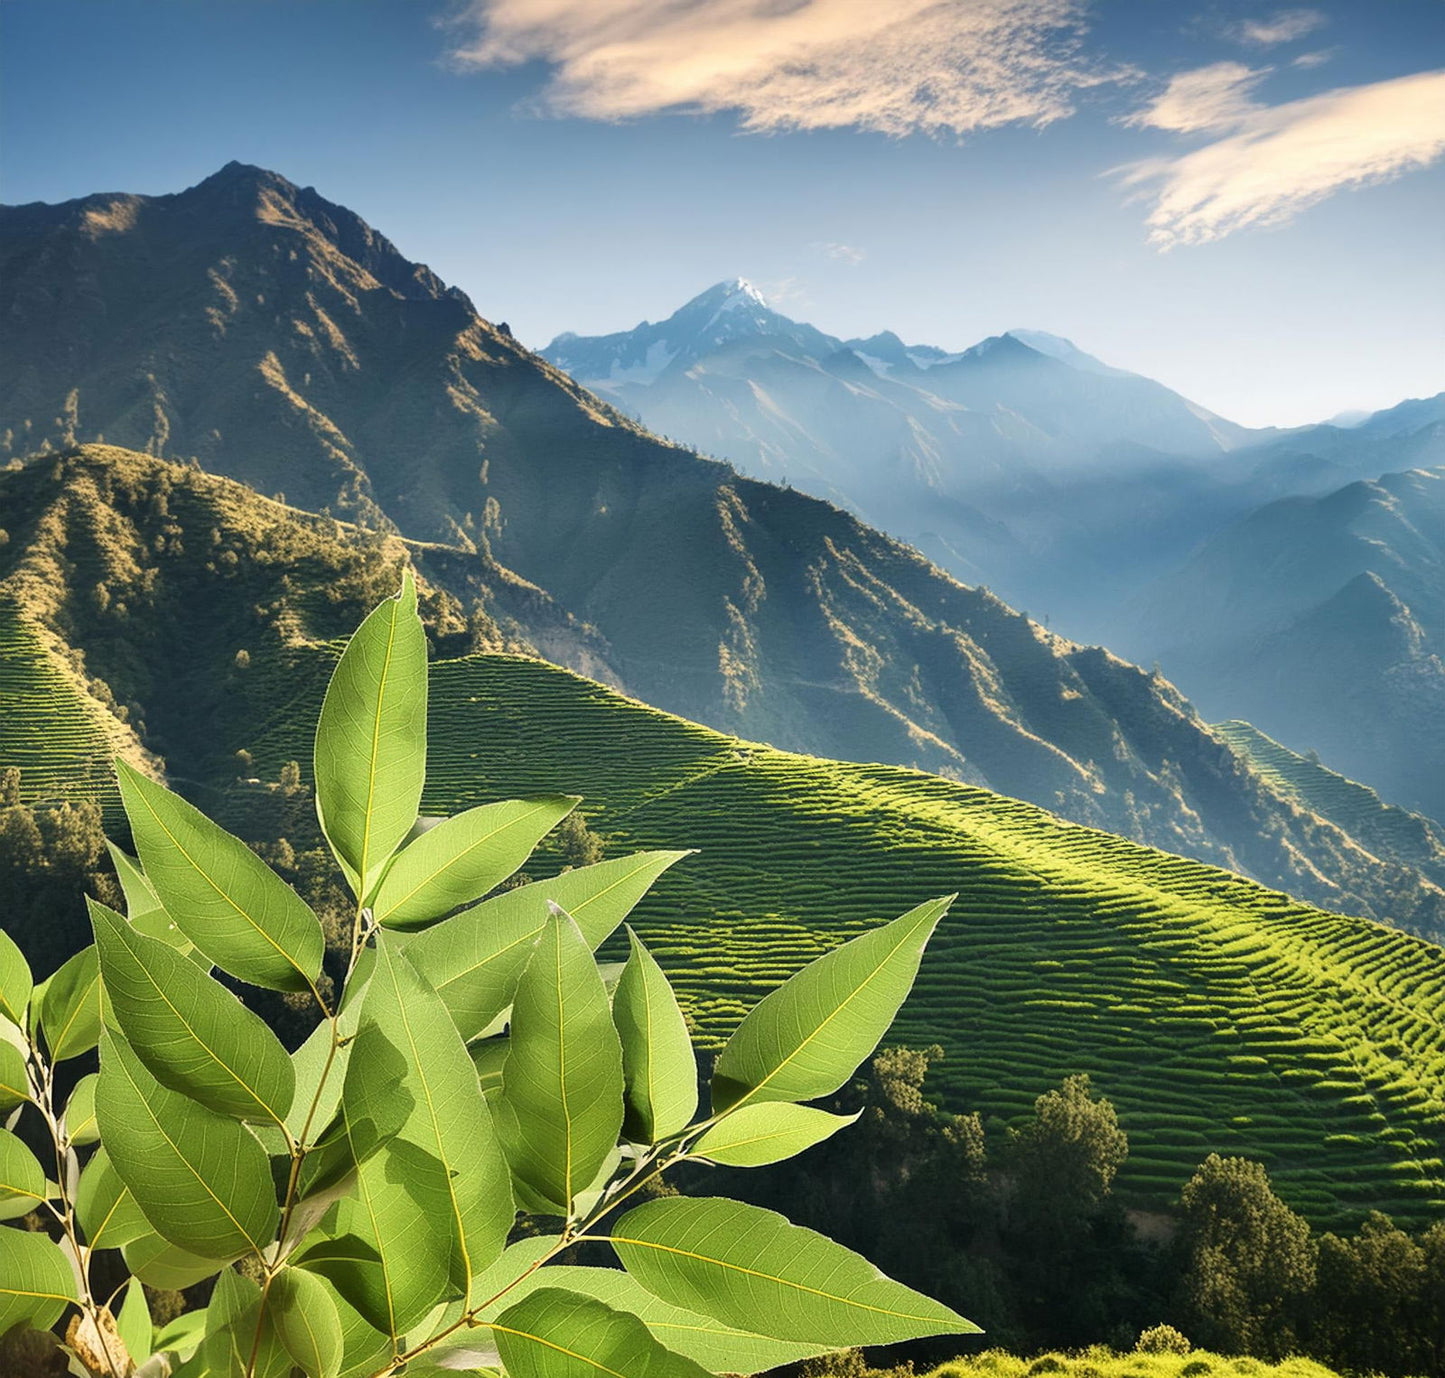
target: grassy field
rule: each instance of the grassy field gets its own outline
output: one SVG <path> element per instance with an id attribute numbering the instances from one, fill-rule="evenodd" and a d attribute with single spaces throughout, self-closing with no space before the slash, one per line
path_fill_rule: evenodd
<path id="1" fill-rule="evenodd" d="M 1248 1357 L 1224 1357 L 1203 1350 L 1185 1354 L 1119 1354 L 1103 1349 L 1093 1349 L 1077 1355 L 1050 1354 L 1028 1359 L 993 1350 L 971 1357 L 949 1362 L 919 1378 L 1042 1378 L 1043 1374 L 1061 1378 L 1334 1378 L 1334 1371 L 1312 1360 L 1294 1357 L 1276 1364 Z"/>
<path id="2" fill-rule="evenodd" d="M 1372 922 L 1329 915 L 1232 875 L 1059 820 L 1033 806 L 904 768 L 838 763 L 742 742 L 652 709 L 562 670 L 520 657 L 483 655 L 435 663 L 432 676 L 431 767 L 424 810 L 444 814 L 496 797 L 563 789 L 584 794 L 589 823 L 607 838 L 609 856 L 644 847 L 696 846 L 701 852 L 668 874 L 635 920 L 686 999 L 704 1042 L 715 1045 L 750 1003 L 819 951 L 930 896 L 959 892 L 893 1033 L 899 1042 L 943 1044 L 947 1054 L 929 1084 L 948 1105 L 1008 1121 L 1027 1114 L 1035 1095 L 1083 1070 L 1117 1105 L 1132 1146 L 1120 1188 L 1141 1205 L 1168 1200 L 1210 1150 L 1264 1160 L 1281 1194 L 1318 1224 L 1349 1224 L 1375 1207 L 1416 1222 L 1445 1211 L 1445 962 L 1438 948 Z M 334 648 L 300 651 L 251 681 L 257 772 L 272 779 L 286 759 L 309 760 L 309 731 Z"/>

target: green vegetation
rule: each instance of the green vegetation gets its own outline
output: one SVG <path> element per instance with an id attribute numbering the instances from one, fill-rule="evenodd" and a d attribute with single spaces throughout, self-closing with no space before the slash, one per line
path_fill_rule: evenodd
<path id="1" fill-rule="evenodd" d="M 1075 1354 L 1048 1354 L 1029 1359 L 989 1350 L 975 1357 L 949 1362 L 919 1378 L 1035 1378 L 1039 1375 L 1054 1375 L 1058 1378 L 1334 1378 L 1334 1370 L 1310 1359 L 1291 1358 L 1274 1364 L 1247 1357 L 1228 1358 L 1203 1350 L 1191 1350 L 1186 1353 L 1116 1353 L 1102 1347 Z M 872 1378 L 865 1370 L 856 1378 Z"/>
<path id="2" fill-rule="evenodd" d="M 0 1134 L 0 1218 L 23 1223 L 0 1228 L 0 1331 L 53 1328 L 73 1368 L 101 1378 L 174 1371 L 228 1378 L 375 1378 L 457 1368 L 529 1378 L 693 1378 L 758 1371 L 850 1346 L 977 1332 L 959 1313 L 887 1277 L 851 1250 L 751 1204 L 664 1192 L 661 1174 L 703 1158 L 759 1163 L 789 1158 L 853 1122 L 799 1103 L 834 1094 L 877 1046 L 907 994 L 949 898 L 930 901 L 820 956 L 749 1010 L 715 1060 L 708 1109 L 699 1113 L 698 1071 L 687 1027 L 669 983 L 638 937 L 613 991 L 594 953 L 677 853 L 633 856 L 492 894 L 578 802 L 558 796 L 485 804 L 442 820 L 419 817 L 427 755 L 427 648 L 411 574 L 350 639 L 331 676 L 314 739 L 318 813 L 336 864 L 355 896 L 344 972 L 333 990 L 325 980 L 323 922 L 244 842 L 144 773 L 119 762 L 121 796 L 140 859 L 117 853 L 128 913 L 90 901 L 95 942 L 37 987 L 23 952 L 0 932 L 0 1108 L 20 1111 Z M 309 994 L 318 1023 L 294 1053 L 212 971 L 246 987 Z M 145 1289 L 209 1283 L 209 1298 L 157 1328 Z M 99 1048 L 99 1073 L 60 1093 L 56 1069 Z M 621 1267 L 579 1263 L 578 1249 L 609 1245 Z M 107 1274 L 96 1256 L 119 1249 L 119 1284 Z"/>

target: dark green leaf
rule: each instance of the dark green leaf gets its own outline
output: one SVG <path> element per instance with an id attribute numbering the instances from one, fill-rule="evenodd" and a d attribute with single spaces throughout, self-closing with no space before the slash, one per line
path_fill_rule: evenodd
<path id="1" fill-rule="evenodd" d="M 216 1112 L 242 1119 L 282 1123 L 294 1096 L 294 1075 L 291 1059 L 265 1022 L 179 952 L 162 942 L 141 935 L 117 913 L 94 901 L 88 901 L 106 991 L 116 1022 L 135 1054 L 162 1085 L 185 1094 Z"/>
<path id="2" fill-rule="evenodd" d="M 634 932 L 629 928 L 630 956 L 619 980 L 613 1001 L 613 1013 L 622 1044 L 626 1091 L 625 1135 L 632 1141 L 651 1144 L 678 1132 L 689 1124 L 698 1106 L 696 1062 L 685 1021 L 666 976 Z"/>
<path id="3" fill-rule="evenodd" d="M 480 806 L 445 820 L 424 832 L 397 854 L 377 888 L 371 907 L 377 921 L 394 928 L 415 929 L 437 920 L 460 905 L 477 899 L 513 874 L 526 861 L 539 841 L 581 802 L 574 796 L 547 796 Z"/>
<path id="4" fill-rule="evenodd" d="M 427 698 L 426 639 L 418 616 L 414 576 L 407 570 L 398 596 L 384 600 L 361 624 L 336 666 L 325 697 L 316 735 L 315 768 L 318 813 L 327 838 L 361 896 L 369 895 L 384 865 L 416 821 L 425 775 Z"/>
<path id="5" fill-rule="evenodd" d="M 111 1163 L 107 1150 L 102 1145 L 94 1154 L 81 1172 L 76 1198 L 76 1213 L 87 1243 L 92 1249 L 121 1248 L 135 1240 L 153 1232 L 149 1222 Z"/>
<path id="6" fill-rule="evenodd" d="M 757 1101 L 806 1101 L 837 1091 L 881 1041 L 912 986 L 926 943 L 954 896 L 921 905 L 898 919 L 853 940 L 815 960 L 766 997 L 744 1018 L 717 1059 L 712 1084 L 714 1112 Z"/>
<path id="7" fill-rule="evenodd" d="M 870 1262 L 844 1247 L 773 1212 L 730 1200 L 676 1198 L 653 1200 L 631 1211 L 618 1222 L 612 1241 L 626 1268 L 644 1287 L 666 1301 L 775 1338 L 842 1346 L 889 1344 L 930 1335 L 976 1333 L 978 1328 L 948 1308 L 882 1275 Z"/>

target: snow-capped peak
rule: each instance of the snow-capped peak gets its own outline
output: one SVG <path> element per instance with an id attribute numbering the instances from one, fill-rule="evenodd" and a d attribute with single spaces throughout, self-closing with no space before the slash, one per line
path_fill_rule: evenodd
<path id="1" fill-rule="evenodd" d="M 738 308 L 749 303 L 768 308 L 769 304 L 763 293 L 746 278 L 739 277 L 719 286 L 726 288 L 726 296 L 721 309 L 725 310 Z"/>

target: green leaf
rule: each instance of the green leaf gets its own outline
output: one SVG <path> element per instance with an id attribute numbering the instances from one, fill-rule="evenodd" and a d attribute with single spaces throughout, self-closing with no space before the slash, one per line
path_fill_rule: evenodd
<path id="1" fill-rule="evenodd" d="M 300 1269 L 285 1269 L 272 1281 L 268 1304 L 268 1315 L 283 1348 L 310 1378 L 335 1378 L 341 1367 L 345 1343 L 340 1317 L 330 1291 L 320 1278 Z"/>
<path id="2" fill-rule="evenodd" d="M 0 927 L 0 1013 L 21 1029 L 25 1027 L 25 1012 L 34 986 L 29 965 L 18 947 L 6 932 Z"/>
<path id="3" fill-rule="evenodd" d="M 122 1246 L 122 1255 L 126 1266 L 133 1275 L 146 1285 L 161 1290 L 182 1290 L 216 1274 L 223 1265 L 221 1261 L 202 1258 L 172 1244 L 153 1231 L 148 1231 Z"/>
<path id="4" fill-rule="evenodd" d="M 92 945 L 73 955 L 45 983 L 40 998 L 40 1023 L 52 1061 L 57 1062 L 88 1052 L 96 1046 L 102 1030 L 102 993 L 96 949 Z"/>
<path id="5" fill-rule="evenodd" d="M 268 1308 L 264 1316 L 261 1311 L 262 1297 L 258 1285 L 229 1269 L 220 1273 L 207 1310 L 207 1332 L 202 1345 L 202 1352 L 212 1378 L 290 1378 L 293 1360 L 281 1343 Z"/>
<path id="6" fill-rule="evenodd" d="M 318 815 L 324 832 L 337 858 L 343 862 L 359 896 L 369 896 L 382 867 L 416 822 L 425 775 L 427 698 L 427 642 L 416 610 L 417 600 L 414 577 L 408 569 L 397 597 L 384 600 L 362 623 L 339 660 L 326 693 L 317 730 L 314 759 Z"/>
<path id="7" fill-rule="evenodd" d="M 363 1029 L 372 1028 L 398 1051 L 405 1067 L 403 1086 L 415 1102 L 399 1134 L 441 1164 L 447 1183 L 446 1211 L 435 1223 L 446 1228 L 453 1250 L 450 1276 L 466 1300 L 472 1277 L 499 1258 L 515 1216 L 507 1162 L 468 1052 L 442 1002 L 385 934 L 378 934 L 375 965 L 363 1012 Z"/>
<path id="8" fill-rule="evenodd" d="M 652 1144 L 688 1126 L 698 1108 L 697 1066 L 685 1020 L 666 976 L 629 926 L 630 955 L 617 986 L 613 1001 L 613 1016 L 621 1038 L 626 1089 L 624 1132 L 631 1141 Z"/>
<path id="9" fill-rule="evenodd" d="M 623 1118 L 622 1052 L 607 996 L 587 939 L 569 916 L 559 911 L 551 916 L 519 981 L 512 1016 L 509 1054 L 503 1068 L 503 1089 L 497 1104 L 499 1125 L 515 1179 L 538 1196 L 570 1216 L 574 1195 L 590 1186 L 617 1141 Z"/>
<path id="10" fill-rule="evenodd" d="M 144 1295 L 143 1285 L 132 1280 L 127 1286 L 125 1299 L 115 1317 L 116 1328 L 128 1354 L 138 1367 L 153 1351 L 153 1327 L 151 1314 Z"/>
<path id="11" fill-rule="evenodd" d="M 21 1140 L 9 1130 L 0 1129 L 0 1220 L 10 1220 L 26 1214 L 38 1207 L 47 1199 L 47 1180 L 42 1166 Z"/>
<path id="12" fill-rule="evenodd" d="M 133 1241 L 153 1232 L 151 1225 L 114 1168 L 106 1149 L 103 1145 L 94 1154 L 81 1172 L 76 1195 L 76 1213 L 88 1246 L 93 1249 L 122 1248 Z"/>
<path id="13" fill-rule="evenodd" d="M 762 1166 L 795 1156 L 855 1122 L 859 1114 L 840 1116 L 809 1107 L 783 1102 L 762 1102 L 744 1106 L 728 1115 L 702 1135 L 691 1147 L 692 1154 L 725 1166 L 746 1167 Z"/>
<path id="14" fill-rule="evenodd" d="M 295 1081 L 291 1059 L 271 1029 L 232 994 L 169 945 L 141 935 L 118 914 L 95 901 L 88 901 L 106 991 L 116 1022 L 136 1056 L 162 1085 L 187 1095 L 215 1112 L 241 1119 L 282 1123 L 292 1103 Z"/>
<path id="15" fill-rule="evenodd" d="M 760 1001 L 741 1022 L 716 1061 L 712 1085 L 713 1110 L 718 1113 L 753 1101 L 804 1101 L 830 1094 L 840 1088 L 882 1039 L 912 986 L 926 943 L 954 896 L 923 904 L 898 919 L 850 941 L 814 961 Z"/>
<path id="16" fill-rule="evenodd" d="M 0 1229 L 0 1336 L 19 1324 L 47 1330 L 60 1316 L 67 1304 L 77 1300 L 75 1275 L 69 1260 L 47 1236 L 14 1228 Z"/>
<path id="17" fill-rule="evenodd" d="M 126 916 L 133 924 L 154 914 L 164 914 L 164 908 L 154 889 L 146 877 L 138 861 L 113 842 L 107 839 L 106 846 L 119 880 L 126 905 Z M 180 942 L 188 942 L 181 934 Z"/>
<path id="18" fill-rule="evenodd" d="M 554 904 L 570 913 L 594 950 L 625 919 L 659 876 L 689 851 L 644 853 L 580 868 L 503 893 L 405 940 L 405 951 L 415 967 L 438 990 L 465 1040 L 477 1038 L 512 1002 L 518 980 Z"/>
<path id="19" fill-rule="evenodd" d="M 155 1353 L 175 1353 L 182 1359 L 188 1359 L 200 1344 L 204 1333 L 206 1314 L 203 1309 L 184 1313 L 168 1322 L 158 1330 L 154 1337 L 152 1347 Z"/>
<path id="20" fill-rule="evenodd" d="M 102 1139 L 116 1170 L 157 1232 L 173 1244 L 203 1258 L 228 1259 L 265 1248 L 274 1236 L 279 1215 L 267 1154 L 247 1128 L 158 1083 L 124 1041 L 106 1034 L 102 1041 L 100 1079 L 96 1100 Z"/>
<path id="21" fill-rule="evenodd" d="M 491 1324 L 502 1359 L 511 1378 L 711 1378 L 706 1369 L 664 1348 L 637 1316 L 615 1309 L 594 1298 L 556 1288 L 541 1288 L 508 1309 Z"/>
<path id="22" fill-rule="evenodd" d="M 557 1287 L 588 1296 L 641 1318 L 658 1341 L 674 1352 L 713 1371 L 758 1373 L 828 1352 L 830 1345 L 779 1340 L 731 1327 L 711 1317 L 667 1303 L 646 1290 L 635 1278 L 620 1269 L 563 1265 L 544 1267 L 522 1278 L 497 1304 L 482 1310 L 480 1318 L 487 1321 L 541 1287 Z M 511 1276 L 520 1275 L 532 1260 L 527 1257 Z"/>
<path id="23" fill-rule="evenodd" d="M 329 1280 L 323 1278 L 322 1283 L 327 1289 L 338 1315 L 343 1339 L 343 1355 L 337 1378 L 369 1378 L 386 1367 L 395 1352 L 394 1342 L 370 1325 L 360 1313 L 341 1297 Z"/>
<path id="24" fill-rule="evenodd" d="M 506 1059 L 510 1051 L 510 1039 L 503 1035 L 483 1040 L 470 1046 L 468 1051 L 476 1070 L 483 1095 L 490 1100 L 500 1095 L 502 1084 L 502 1075 Z"/>
<path id="25" fill-rule="evenodd" d="M 646 1288 L 664 1300 L 780 1339 L 816 1342 L 837 1347 L 888 1344 L 931 1335 L 977 1333 L 977 1328 L 947 1307 L 882 1275 L 870 1262 L 846 1248 L 771 1211 L 721 1198 L 669 1198 L 650 1201 L 619 1220 L 611 1241 L 627 1269 Z"/>
<path id="26" fill-rule="evenodd" d="M 323 956 L 324 936 L 318 919 L 296 893 L 247 846 L 176 795 L 117 758 L 117 774 L 122 797 L 147 878 L 176 926 L 210 961 L 240 979 L 277 991 L 313 990 Z"/>
<path id="27" fill-rule="evenodd" d="M 95 1114 L 94 1099 L 98 1078 L 95 1073 L 88 1073 L 77 1082 L 66 1104 L 63 1125 L 69 1143 L 74 1146 L 83 1146 L 99 1141 L 99 1131 Z"/>
<path id="28" fill-rule="evenodd" d="M 0 1032 L 0 1110 L 7 1110 L 30 1099 L 30 1092 L 25 1053 Z"/>
<path id="29" fill-rule="evenodd" d="M 420 835 L 396 855 L 377 888 L 371 907 L 376 920 L 395 929 L 416 929 L 433 922 L 460 905 L 478 899 L 513 874 L 525 862 L 541 839 L 581 802 L 578 796 L 544 796 L 481 806 L 444 820 Z"/>

